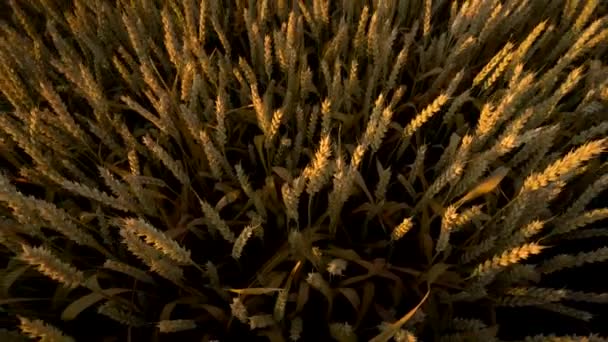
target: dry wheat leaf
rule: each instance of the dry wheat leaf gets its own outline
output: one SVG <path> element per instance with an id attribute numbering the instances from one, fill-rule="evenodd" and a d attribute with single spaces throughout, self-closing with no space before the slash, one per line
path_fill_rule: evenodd
<path id="1" fill-rule="evenodd" d="M 493 191 L 500 183 L 508 173 L 510 169 L 506 167 L 499 167 L 487 178 L 470 191 L 462 198 L 457 202 L 456 207 L 460 206 L 465 203 L 478 197 Z"/>
<path id="2" fill-rule="evenodd" d="M 133 290 L 121 288 L 112 288 L 110 289 L 102 290 L 98 292 L 93 292 L 86 295 L 74 301 L 64 309 L 61 315 L 61 320 L 67 321 L 74 320 L 81 312 L 100 301 L 107 298 L 123 293 L 127 292 L 131 292 Z"/>
<path id="3" fill-rule="evenodd" d="M 361 300 L 359 297 L 358 293 L 352 288 L 338 288 L 337 291 L 343 295 L 351 304 L 355 310 L 358 310 L 361 304 Z"/>
<path id="4" fill-rule="evenodd" d="M 357 310 L 357 318 L 356 322 L 355 327 L 358 327 L 361 323 L 369 310 L 373 302 L 375 295 L 375 286 L 372 281 L 364 282 L 363 289 L 363 294 L 361 300 L 361 305 L 359 306 L 359 310 Z"/>
<path id="5" fill-rule="evenodd" d="M 224 208 L 230 204 L 234 203 L 239 197 L 241 192 L 240 190 L 232 190 L 224 195 L 217 203 L 215 206 L 216 211 L 220 211 Z"/>

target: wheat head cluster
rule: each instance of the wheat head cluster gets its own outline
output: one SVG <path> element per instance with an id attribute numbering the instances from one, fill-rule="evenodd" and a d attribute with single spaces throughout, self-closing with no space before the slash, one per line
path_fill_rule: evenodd
<path id="1" fill-rule="evenodd" d="M 598 279 L 608 260 L 606 189 L 608 185 L 608 6 L 602 0 L 226 0 L 6 0 L 0 10 L 0 341 L 162 341 L 176 338 L 185 341 L 604 341 L 598 320 L 607 320 L 608 282 Z M 539 316 L 550 323 L 531 324 Z"/>

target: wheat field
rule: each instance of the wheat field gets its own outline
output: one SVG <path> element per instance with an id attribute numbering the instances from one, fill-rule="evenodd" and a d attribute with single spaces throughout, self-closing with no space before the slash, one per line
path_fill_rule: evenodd
<path id="1" fill-rule="evenodd" d="M 608 259 L 608 200 L 608 5 L 602 0 L 258 0 L 69 0 L 7 0 L 0 13 L 0 341 L 273 341 L 607 341 L 608 281 L 602 279 Z"/>

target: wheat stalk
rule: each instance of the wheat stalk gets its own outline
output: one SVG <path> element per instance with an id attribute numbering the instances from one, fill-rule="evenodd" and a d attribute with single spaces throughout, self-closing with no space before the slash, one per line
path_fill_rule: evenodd
<path id="1" fill-rule="evenodd" d="M 129 218 L 123 220 L 122 223 L 123 227 L 132 234 L 139 236 L 144 238 L 145 242 L 155 247 L 160 252 L 177 262 L 183 264 L 192 264 L 191 253 L 176 242 L 168 237 L 162 232 L 149 223 L 142 219 Z"/>

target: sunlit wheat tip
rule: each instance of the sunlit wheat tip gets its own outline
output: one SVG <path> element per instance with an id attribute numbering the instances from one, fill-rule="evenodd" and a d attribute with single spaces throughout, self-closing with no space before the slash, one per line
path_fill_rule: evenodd
<path id="1" fill-rule="evenodd" d="M 398 226 L 394 228 L 391 234 L 391 239 L 392 241 L 396 241 L 400 239 L 413 227 L 413 223 L 412 218 L 405 218 Z"/>

